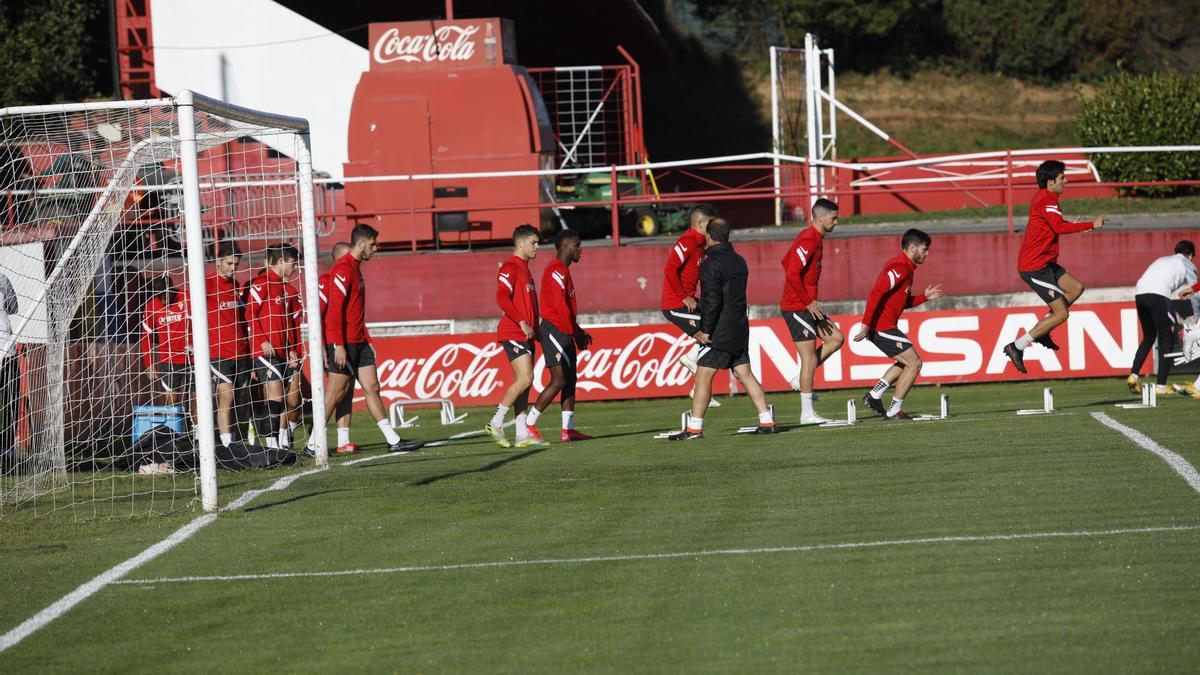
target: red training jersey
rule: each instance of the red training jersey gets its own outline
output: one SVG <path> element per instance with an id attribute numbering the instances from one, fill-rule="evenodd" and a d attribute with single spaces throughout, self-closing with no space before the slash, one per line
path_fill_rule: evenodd
<path id="1" fill-rule="evenodd" d="M 676 242 L 669 253 L 664 269 L 664 281 L 661 298 L 660 309 L 665 310 L 675 309 L 681 307 L 685 298 L 694 297 L 700 277 L 699 264 L 707 241 L 705 236 L 690 227 Z"/>
<path id="2" fill-rule="evenodd" d="M 566 335 L 574 335 L 581 330 L 577 322 L 577 306 L 575 289 L 568 266 L 556 257 L 545 268 L 542 279 L 540 298 L 540 317 Z"/>
<path id="3" fill-rule="evenodd" d="M 918 306 L 926 301 L 926 294 L 912 295 L 911 290 L 916 265 L 903 253 L 888 261 L 879 275 L 868 297 L 862 323 L 870 330 L 877 332 L 896 328 L 901 314 L 906 308 Z"/>
<path id="4" fill-rule="evenodd" d="M 186 294 L 180 294 L 175 302 L 166 305 L 157 297 L 151 299 L 147 304 L 144 311 L 142 344 L 143 362 L 146 367 L 161 363 L 176 365 L 184 365 L 190 363 L 190 313 Z"/>
<path id="5" fill-rule="evenodd" d="M 318 284 L 318 288 L 320 315 L 323 322 L 327 312 L 328 299 L 327 294 L 327 289 L 331 272 L 327 271 L 319 275 Z"/>
<path id="6" fill-rule="evenodd" d="M 286 282 L 270 268 L 252 280 L 247 291 L 246 322 L 248 326 L 250 354 L 254 358 L 266 355 L 262 346 L 264 342 L 269 342 L 275 351 L 274 358 L 285 359 L 288 352 L 297 350 L 299 331 L 295 320 L 294 297 L 289 294 Z"/>
<path id="7" fill-rule="evenodd" d="M 531 327 L 536 338 L 538 326 L 538 303 L 536 289 L 529 270 L 528 261 L 514 255 L 503 264 L 498 272 L 497 283 L 496 301 L 503 314 L 496 329 L 499 341 L 512 340 L 524 342 L 528 340 L 520 327 L 519 322 L 523 320 Z"/>
<path id="8" fill-rule="evenodd" d="M 245 360 L 249 354 L 245 329 L 243 305 L 239 292 L 238 283 L 233 279 L 214 274 L 206 279 L 206 289 L 209 331 L 210 358 L 217 359 Z"/>
<path id="9" fill-rule="evenodd" d="M 795 239 L 782 259 L 781 263 L 785 271 L 785 281 L 781 305 L 781 309 L 788 311 L 804 310 L 813 302 L 817 300 L 817 290 L 822 267 L 824 233 L 816 227 L 806 227 Z"/>
<path id="10" fill-rule="evenodd" d="M 325 343 L 329 345 L 344 345 L 370 342 L 365 320 L 365 281 L 361 271 L 361 261 L 348 253 L 335 263 L 328 273 L 328 282 L 324 289 L 327 299 L 324 321 Z"/>
<path id="11" fill-rule="evenodd" d="M 1031 272 L 1039 270 L 1057 262 L 1059 251 L 1059 235 L 1087 231 L 1094 227 L 1094 222 L 1072 222 L 1064 220 L 1059 204 L 1058 195 L 1045 189 L 1039 189 L 1035 194 L 1031 203 L 1028 222 L 1024 235 L 1018 258 L 1018 271 Z"/>

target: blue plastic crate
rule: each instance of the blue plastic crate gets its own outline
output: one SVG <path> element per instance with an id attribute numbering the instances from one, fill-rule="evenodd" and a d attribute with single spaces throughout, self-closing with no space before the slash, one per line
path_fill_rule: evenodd
<path id="1" fill-rule="evenodd" d="M 178 406 L 133 406 L 133 424 L 132 439 L 135 444 L 141 435 L 160 425 L 164 425 L 177 433 L 184 434 L 184 423 L 186 412 L 185 408 Z"/>

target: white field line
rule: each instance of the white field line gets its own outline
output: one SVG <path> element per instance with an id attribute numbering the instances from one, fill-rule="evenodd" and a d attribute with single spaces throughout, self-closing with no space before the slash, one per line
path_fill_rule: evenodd
<path id="1" fill-rule="evenodd" d="M 0 637 L 0 653 L 17 644 L 30 635 L 67 612 L 83 601 L 117 581 L 135 569 L 179 545 L 216 519 L 216 514 L 205 514 L 194 519 L 163 540 L 151 546 L 135 556 L 111 568 L 85 583 Z M 248 491 L 220 510 L 225 511 L 236 510 L 263 493 L 285 489 L 298 479 L 324 470 L 313 469 L 281 478 L 267 488 Z"/>
<path id="2" fill-rule="evenodd" d="M 1195 491 L 1200 492 L 1200 472 L 1184 458 L 1176 453 L 1160 445 L 1139 431 L 1119 423 L 1104 413 L 1095 412 L 1091 415 L 1102 424 L 1120 433 L 1139 446 L 1161 458 L 1192 487 Z"/>
<path id="3" fill-rule="evenodd" d="M 113 583 L 125 585 L 150 585 L 171 583 L 247 581 L 298 578 L 331 577 L 481 569 L 530 566 L 554 566 L 612 562 L 630 562 L 722 556 L 735 556 L 862 549 L 897 546 L 910 546 L 955 543 L 1001 542 L 1061 538 L 1080 538 L 1170 532 L 1200 531 L 1200 525 L 1170 525 L 1166 526 L 1101 530 L 1059 531 L 988 535 L 966 535 L 805 545 L 799 546 L 722 549 L 693 551 L 546 559 L 515 560 L 332 571 L 290 572 L 232 575 L 174 577 L 120 580 Z"/>

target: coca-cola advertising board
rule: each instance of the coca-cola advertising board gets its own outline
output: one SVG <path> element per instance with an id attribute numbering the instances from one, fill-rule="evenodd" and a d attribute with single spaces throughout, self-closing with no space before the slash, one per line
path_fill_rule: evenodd
<path id="1" fill-rule="evenodd" d="M 1136 313 L 1132 302 L 1075 305 L 1067 324 L 1054 332 L 1062 351 L 1054 352 L 1035 345 L 1024 353 L 1029 375 L 1020 375 L 1002 352 L 1003 347 L 1036 323 L 1046 310 L 1037 307 L 908 312 L 899 327 L 915 344 L 925 363 L 918 382 L 963 383 L 1026 379 L 1109 376 L 1127 373 L 1140 337 Z M 511 369 L 493 334 L 378 338 L 373 341 L 384 400 L 446 398 L 458 405 L 494 404 L 512 379 Z M 694 343 L 670 324 L 599 327 L 589 329 L 594 343 L 578 356 L 578 397 L 580 401 L 686 396 L 692 386 L 691 375 L 677 361 Z M 891 363 L 871 342 L 853 342 L 861 316 L 832 316 L 847 338 L 846 345 L 817 371 L 817 389 L 870 387 Z M 798 371 L 797 353 L 781 318 L 751 321 L 750 353 L 752 369 L 768 391 L 787 391 L 789 381 Z M 540 390 L 549 378 L 539 350 L 534 388 Z M 717 376 L 714 386 L 715 393 L 729 393 L 730 377 Z"/>
<path id="2" fill-rule="evenodd" d="M 478 18 L 444 21 L 425 21 L 394 23 L 374 23 L 369 25 L 369 40 L 371 47 L 371 70 L 422 70 L 490 66 L 516 62 L 515 32 L 511 21 L 497 18 Z"/>

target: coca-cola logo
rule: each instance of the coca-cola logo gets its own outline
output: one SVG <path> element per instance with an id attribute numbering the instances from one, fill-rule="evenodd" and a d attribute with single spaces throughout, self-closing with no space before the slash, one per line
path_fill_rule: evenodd
<path id="1" fill-rule="evenodd" d="M 471 39 L 479 30 L 479 26 L 448 26 L 437 27 L 432 33 L 401 35 L 399 29 L 394 27 L 385 31 L 376 42 L 373 49 L 373 57 L 376 63 L 384 64 L 399 61 L 414 63 L 420 62 L 469 61 L 475 53 L 475 40 Z"/>
<path id="2" fill-rule="evenodd" d="M 377 367 L 383 396 L 392 399 L 418 399 L 441 398 L 460 400 L 466 398 L 487 398 L 500 388 L 498 363 L 492 364 L 493 358 L 504 351 L 495 343 L 479 346 L 468 343 L 447 343 L 427 357 L 419 357 L 382 360 Z"/>

